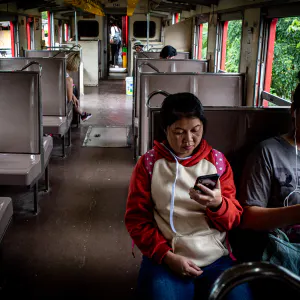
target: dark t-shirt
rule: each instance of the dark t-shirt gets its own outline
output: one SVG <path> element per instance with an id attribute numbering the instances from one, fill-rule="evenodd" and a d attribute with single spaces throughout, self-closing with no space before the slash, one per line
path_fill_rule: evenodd
<path id="1" fill-rule="evenodd" d="M 243 176 L 241 190 L 241 201 L 243 205 L 265 207 L 272 208 L 283 207 L 285 198 L 296 188 L 296 157 L 295 148 L 282 137 L 274 137 L 262 142 L 249 158 L 246 165 Z M 300 193 L 294 193 L 289 197 L 288 206 L 300 204 Z M 300 160 L 298 154 L 298 181 L 300 178 Z"/>
<path id="2" fill-rule="evenodd" d="M 300 203 L 300 193 L 295 192 L 285 201 L 288 195 L 294 191 L 296 187 L 296 179 L 300 180 L 300 162 L 299 155 L 297 156 L 298 162 L 298 177 L 296 174 L 296 153 L 295 148 L 282 137 L 275 137 L 262 142 L 250 156 L 246 164 L 243 176 L 241 190 L 241 203 L 245 206 L 255 206 L 273 208 L 296 205 Z M 291 225 L 281 229 L 287 234 L 291 242 L 300 243 L 300 226 L 296 224 Z"/>

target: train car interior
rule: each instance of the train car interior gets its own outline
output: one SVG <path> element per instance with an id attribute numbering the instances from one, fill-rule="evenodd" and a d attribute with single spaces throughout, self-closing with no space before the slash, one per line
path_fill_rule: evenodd
<path id="1" fill-rule="evenodd" d="M 238 200 L 246 160 L 259 143 L 269 138 L 286 133 L 293 128 L 291 114 L 293 93 L 300 81 L 300 0 L 35 0 L 0 0 L 0 299 L 11 299 L 22 296 L 28 299 L 78 298 L 87 299 L 135 299 L 142 254 L 129 235 L 124 219 L 131 176 L 140 159 L 153 148 L 155 141 L 163 142 L 168 138 L 161 124 L 162 103 L 168 96 L 178 93 L 191 93 L 201 100 L 207 121 L 205 140 L 225 155 L 232 167 Z M 238 264 L 226 271 L 214 282 L 208 300 L 225 299 L 231 289 L 246 282 L 253 288 L 253 299 L 300 299 L 300 261 L 297 266 L 298 274 L 279 264 L 266 262 L 254 256 L 251 243 L 260 243 L 258 236 L 239 228 L 229 233 L 229 241 Z M 176 56 L 162 57 L 162 50 L 167 45 L 176 49 Z"/>

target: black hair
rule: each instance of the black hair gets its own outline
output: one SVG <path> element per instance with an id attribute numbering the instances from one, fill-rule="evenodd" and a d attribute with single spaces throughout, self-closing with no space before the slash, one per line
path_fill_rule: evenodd
<path id="1" fill-rule="evenodd" d="M 177 51 L 174 47 L 167 45 L 169 46 L 166 46 L 161 50 L 160 55 L 161 58 L 166 59 L 168 57 L 173 57 L 177 55 Z"/>
<path id="2" fill-rule="evenodd" d="M 299 110 L 300 108 L 300 83 L 298 83 L 298 84 L 294 92 L 293 97 L 293 104 L 294 108 Z M 300 72 L 299 70 L 298 76 L 298 80 L 300 81 Z"/>
<path id="3" fill-rule="evenodd" d="M 203 132 L 205 132 L 206 124 L 206 119 L 204 115 L 204 110 L 202 105 L 199 99 L 194 95 L 190 93 L 178 93 L 167 96 L 163 102 L 160 114 L 161 121 L 161 125 L 164 131 L 171 125 L 175 122 L 183 118 L 199 118 L 203 125 Z"/>

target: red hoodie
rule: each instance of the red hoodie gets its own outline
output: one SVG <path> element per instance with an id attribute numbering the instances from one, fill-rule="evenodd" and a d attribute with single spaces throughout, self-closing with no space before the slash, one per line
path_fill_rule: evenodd
<path id="1" fill-rule="evenodd" d="M 145 256 L 152 258 L 160 264 L 165 254 L 170 250 L 177 254 L 187 257 L 201 267 L 211 264 L 223 255 L 228 255 L 228 251 L 224 244 L 226 232 L 239 225 L 242 212 L 242 208 L 235 198 L 236 192 L 233 177 L 232 169 L 223 154 L 213 149 L 206 141 L 202 140 L 198 149 L 191 157 L 178 163 L 178 177 L 176 183 L 174 182 L 176 175 L 176 161 L 168 149 L 162 144 L 155 142 L 155 147 L 140 158 L 133 172 L 130 184 L 125 219 L 125 224 L 134 242 Z M 193 187 L 196 178 L 201 175 L 214 174 L 218 172 L 222 174 L 220 178 L 221 189 L 223 201 L 221 206 L 216 213 L 189 198 L 189 188 Z M 173 213 L 171 203 L 173 183 L 175 184 L 174 209 Z M 174 220 L 175 232 L 172 228 L 171 214 Z"/>

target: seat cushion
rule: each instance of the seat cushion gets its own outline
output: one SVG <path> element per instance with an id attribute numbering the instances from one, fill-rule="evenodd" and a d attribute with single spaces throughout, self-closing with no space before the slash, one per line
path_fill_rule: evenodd
<path id="1" fill-rule="evenodd" d="M 50 134 L 61 135 L 64 136 L 68 129 L 67 124 L 67 117 L 46 116 L 45 116 L 43 116 L 43 130 L 44 134 Z"/>
<path id="2" fill-rule="evenodd" d="M 13 209 L 12 202 L 11 198 L 1 197 L 0 198 L 0 243 L 8 226 L 10 221 L 13 214 Z"/>
<path id="3" fill-rule="evenodd" d="M 44 156 L 44 164 L 42 167 L 41 155 L 26 154 L 6 154 L 0 153 L 0 185 L 24 185 L 28 186 L 32 184 L 42 173 L 44 169 L 48 163 L 53 147 L 53 141 L 52 137 L 48 136 L 43 138 Z"/>
<path id="4" fill-rule="evenodd" d="M 52 134 L 64 136 L 70 127 L 72 121 L 73 115 L 73 109 L 69 109 L 71 110 L 68 110 L 67 116 L 43 116 L 43 130 L 44 134 Z"/>
<path id="5" fill-rule="evenodd" d="M 43 137 L 44 154 L 44 169 L 48 165 L 51 154 L 53 147 L 53 140 L 51 136 L 45 136 L 47 137 Z"/>
<path id="6" fill-rule="evenodd" d="M 0 153 L 0 185 L 24 185 L 28 186 L 41 174 L 42 170 L 41 159 L 41 155 L 21 154 L 4 154 Z"/>

